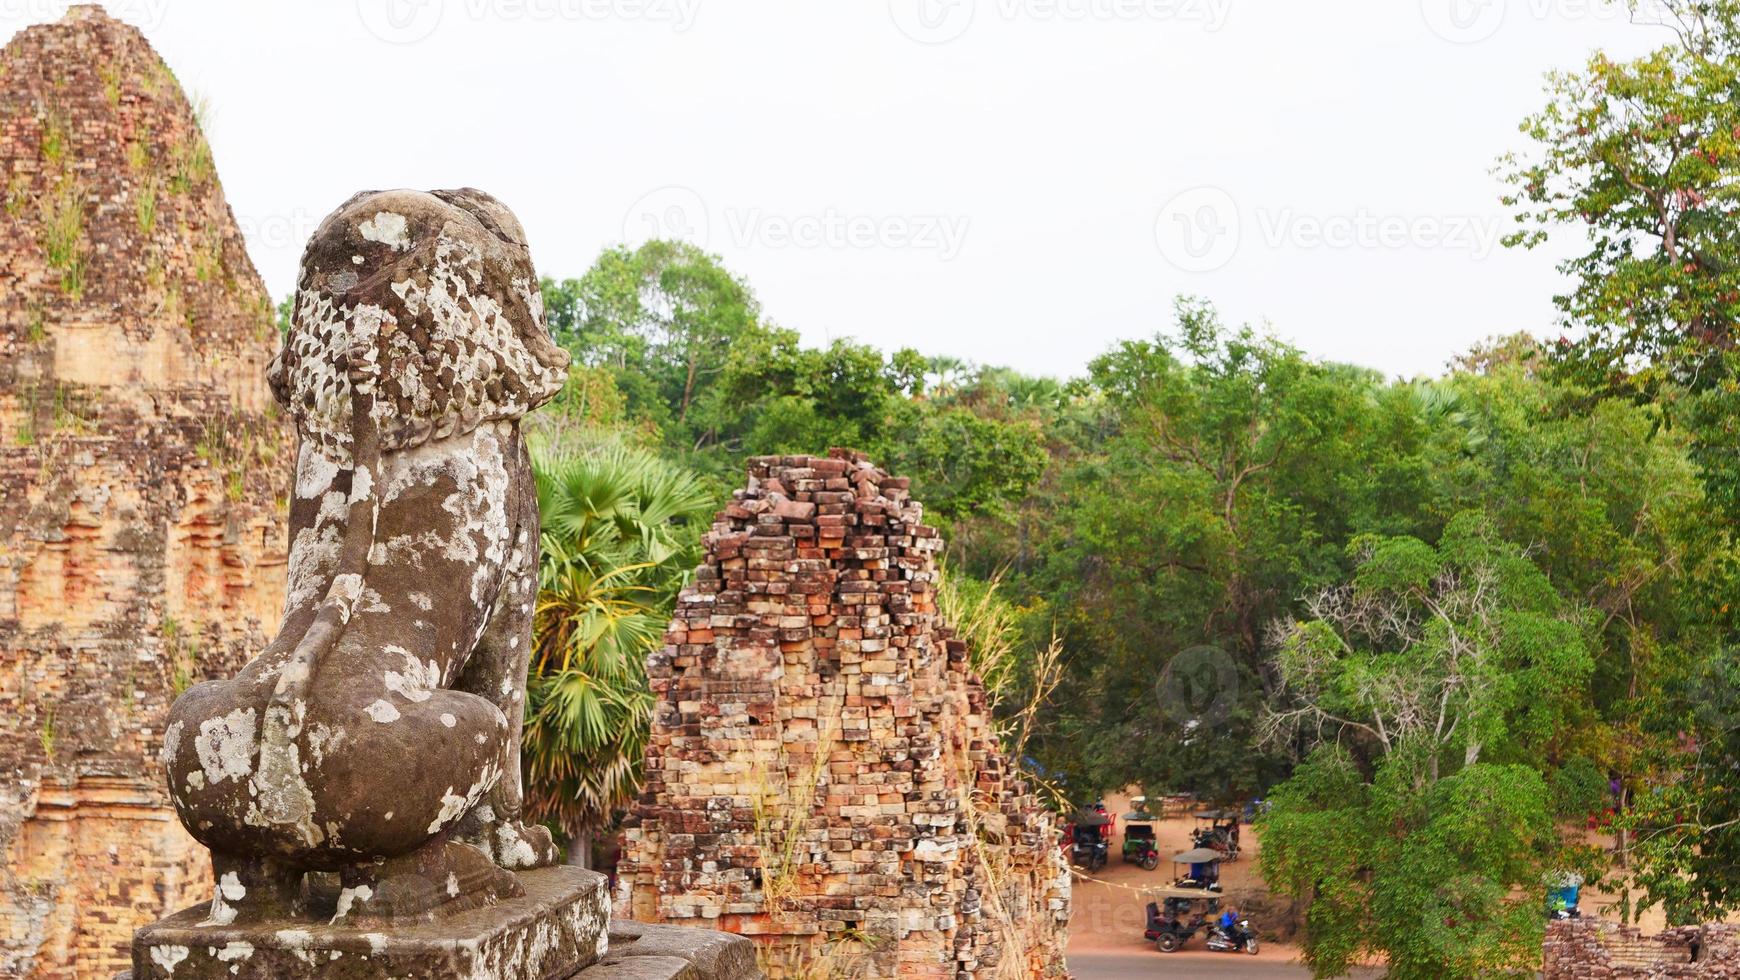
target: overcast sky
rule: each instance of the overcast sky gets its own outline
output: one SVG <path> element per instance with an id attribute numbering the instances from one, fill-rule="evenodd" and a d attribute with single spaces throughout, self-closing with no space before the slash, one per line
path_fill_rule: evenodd
<path id="1" fill-rule="evenodd" d="M 819 344 L 837 336 L 1066 376 L 1119 339 L 1148 336 L 1168 325 L 1172 296 L 1197 293 L 1316 354 L 1408 376 L 1439 371 L 1450 356 L 1495 332 L 1553 330 L 1554 253 L 1504 250 L 1495 158 L 1522 145 L 1516 123 L 1541 103 L 1543 72 L 1579 66 L 1594 48 L 1629 56 L 1664 42 L 1664 31 L 1629 24 L 1620 8 L 1584 0 L 288 0 L 113 0 L 110 12 L 143 28 L 189 91 L 210 101 L 209 134 L 226 192 L 273 297 L 291 291 L 299 249 L 322 216 L 359 188 L 478 186 L 504 199 L 523 220 L 542 274 L 577 277 L 604 247 L 658 233 L 693 238 L 753 284 L 769 318 Z M 3 32 L 58 16 L 64 0 L 0 0 Z"/>

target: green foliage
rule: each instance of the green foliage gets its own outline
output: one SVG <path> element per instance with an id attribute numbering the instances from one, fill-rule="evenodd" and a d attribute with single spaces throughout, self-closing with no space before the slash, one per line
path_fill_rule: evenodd
<path id="1" fill-rule="evenodd" d="M 1070 464 L 1057 476 L 1058 513 L 1035 516 L 1033 553 L 1045 556 L 1028 586 L 1055 599 L 1072 664 L 1059 701 L 1074 708 L 1039 740 L 1040 758 L 1093 790 L 1140 784 L 1153 792 L 1176 788 L 1231 798 L 1250 794 L 1276 777 L 1278 760 L 1253 751 L 1247 734 L 1269 685 L 1262 634 L 1270 621 L 1287 613 L 1302 590 L 1337 579 L 1344 569 L 1342 545 L 1374 498 L 1392 496 L 1416 510 L 1418 475 L 1387 458 L 1392 414 L 1405 407 L 1385 396 L 1375 375 L 1310 360 L 1297 350 L 1247 329 L 1230 329 L 1201 301 L 1180 301 L 1175 332 L 1149 341 L 1126 342 L 1092 363 L 1089 390 L 1032 391 L 1072 439 Z M 1129 746 L 1181 746 L 1179 751 L 1131 751 Z"/>
<path id="2" fill-rule="evenodd" d="M 158 188 L 155 176 L 146 179 L 139 188 L 135 196 L 135 214 L 137 227 L 142 234 L 149 235 L 155 230 L 157 215 L 157 200 Z"/>
<path id="3" fill-rule="evenodd" d="M 1648 6 L 1675 29 L 1675 41 L 1644 57 L 1622 62 L 1596 52 L 1582 71 L 1549 75 L 1549 103 L 1521 127 L 1535 145 L 1533 157 L 1507 157 L 1503 165 L 1521 228 L 1509 242 L 1533 248 L 1555 227 L 1576 226 L 1588 237 L 1588 249 L 1562 266 L 1576 288 L 1556 300 L 1568 321 L 1589 332 L 1579 343 L 1563 342 L 1564 353 L 1584 379 L 1651 393 L 1664 384 L 1699 384 L 1713 350 L 1731 345 L 1740 301 L 1740 245 L 1732 218 L 1737 201 L 1735 175 L 1740 172 L 1740 108 L 1730 96 L 1740 82 L 1740 6 L 1729 0 L 1668 0 Z"/>
<path id="4" fill-rule="evenodd" d="M 1562 266 L 1573 288 L 1557 300 L 1571 334 L 1552 348 L 1552 369 L 1587 412 L 1586 425 L 1570 421 L 1543 433 L 1563 456 L 1597 446 L 1618 465 L 1589 467 L 1596 493 L 1576 498 L 1560 483 L 1538 497 L 1527 482 L 1514 495 L 1552 535 L 1554 553 L 1542 559 L 1562 591 L 1581 585 L 1603 615 L 1600 643 L 1616 655 L 1597 660 L 1595 710 L 1610 724 L 1578 726 L 1567 739 L 1600 766 L 1624 774 L 1631 805 L 1621 829 L 1635 836 L 1630 856 L 1647 905 L 1663 904 L 1671 921 L 1687 922 L 1740 907 L 1740 807 L 1731 784 L 1740 756 L 1735 730 L 1734 696 L 1733 651 L 1740 627 L 1729 605 L 1735 583 L 1732 528 L 1740 510 L 1740 338 L 1740 227 L 1735 221 L 1740 155 L 1740 4 L 1732 0 L 1632 2 L 1633 19 L 1669 27 L 1662 48 L 1624 62 L 1597 52 L 1580 71 L 1550 76 L 1548 105 L 1522 125 L 1532 150 L 1503 162 L 1521 229 L 1511 243 L 1534 248 L 1553 230 L 1576 227 L 1588 246 Z M 1646 407 L 1632 412 L 1596 398 L 1614 392 Z M 1695 464 L 1703 492 L 1688 490 L 1681 472 Z"/>
<path id="5" fill-rule="evenodd" d="M 652 702 L 645 674 L 645 658 L 659 643 L 677 589 L 695 561 L 700 522 L 711 512 L 712 500 L 692 476 L 647 453 L 608 443 L 536 458 L 538 492 L 543 523 L 542 556 L 523 749 L 529 810 L 536 819 L 554 821 L 572 837 L 601 828 L 638 790 Z"/>
<path id="6" fill-rule="evenodd" d="M 1043 436 L 1034 418 L 983 409 L 958 397 L 976 372 L 959 361 L 942 384 L 926 389 L 934 364 L 910 349 L 886 357 L 874 347 L 839 339 L 822 348 L 806 347 L 797 332 L 767 324 L 748 285 L 692 244 L 654 240 L 636 249 L 611 248 L 579 279 L 541 281 L 547 321 L 554 336 L 575 354 L 576 372 L 560 401 L 581 406 L 588 425 L 625 426 L 662 448 L 667 456 L 711 477 L 721 487 L 736 485 L 745 455 L 823 453 L 835 445 L 859 448 L 913 479 L 915 491 L 941 521 L 979 516 L 998 517 L 1029 492 L 1047 464 Z"/>
<path id="7" fill-rule="evenodd" d="M 1348 547 L 1358 561 L 1347 584 L 1324 589 L 1305 603 L 1311 617 L 1284 630 L 1275 660 L 1282 693 L 1264 719 L 1264 735 L 1283 744 L 1316 744 L 1313 755 L 1272 793 L 1270 814 L 1262 826 L 1262 867 L 1268 883 L 1309 904 L 1305 957 L 1317 976 L 1339 975 L 1362 954 L 1382 953 L 1394 977 L 1478 977 L 1532 968 L 1542 934 L 1542 876 L 1560 856 L 1551 816 L 1577 804 L 1593 771 L 1597 798 L 1603 781 L 1587 759 L 1554 773 L 1551 792 L 1541 770 L 1545 750 L 1573 721 L 1594 666 L 1580 618 L 1526 553 L 1496 535 L 1490 516 L 1471 510 L 1452 517 L 1435 547 L 1410 536 L 1358 535 Z M 1348 853 L 1310 854 L 1329 823 L 1339 824 L 1330 846 Z"/>
<path id="8" fill-rule="evenodd" d="M 50 705 L 44 709 L 39 731 L 39 744 L 46 760 L 52 764 L 55 760 L 55 751 L 57 743 L 56 706 Z"/>
<path id="9" fill-rule="evenodd" d="M 169 188 L 173 194 L 186 194 L 216 177 L 209 144 L 201 132 L 196 131 L 187 137 L 173 142 L 170 147 L 170 171 Z"/>
<path id="10" fill-rule="evenodd" d="M 1543 926 L 1541 878 L 1554 845 L 1546 785 L 1537 771 L 1522 765 L 1473 764 L 1432 783 L 1419 782 L 1420 763 L 1405 751 L 1381 760 L 1369 781 L 1348 752 L 1328 743 L 1314 752 L 1269 798 L 1270 812 L 1259 822 L 1261 870 L 1270 887 L 1308 904 L 1304 958 L 1316 977 L 1341 976 L 1368 954 L 1387 956 L 1389 976 L 1399 978 L 1471 978 L 1532 969 L 1538 961 Z"/>
<path id="11" fill-rule="evenodd" d="M 1483 752 L 1519 760 L 1536 759 L 1584 699 L 1593 663 L 1576 616 L 1523 551 L 1497 537 L 1484 513 L 1466 512 L 1451 520 L 1436 548 L 1411 537 L 1357 536 L 1348 548 L 1359 560 L 1349 585 L 1326 588 L 1306 601 L 1311 618 L 1284 630 L 1274 664 L 1286 699 L 1277 699 L 1264 721 L 1265 736 L 1288 745 L 1302 730 L 1321 737 L 1353 737 L 1369 752 L 1387 757 L 1403 750 L 1419 754 L 1434 780 L 1447 750 L 1457 750 L 1467 766 L 1481 760 Z"/>
<path id="12" fill-rule="evenodd" d="M 1732 647 L 1721 646 L 1668 665 L 1659 688 L 1646 704 L 1645 730 L 1654 735 L 1640 767 L 1650 775 L 1646 791 L 1633 794 L 1622 824 L 1637 835 L 1631 852 L 1637 882 L 1647 891 L 1642 907 L 1662 905 L 1671 924 L 1692 924 L 1722 917 L 1740 905 L 1740 781 L 1733 777 L 1740 760 L 1740 658 Z"/>
<path id="13" fill-rule="evenodd" d="M 910 427 L 888 444 L 885 465 L 922 483 L 924 500 L 932 510 L 947 517 L 1006 516 L 1009 504 L 1023 498 L 1041 477 L 1049 460 L 1040 426 L 1031 420 L 1007 421 L 982 416 L 967 408 L 948 408 L 926 412 L 915 412 Z"/>
<path id="14" fill-rule="evenodd" d="M 38 239 L 48 265 L 60 274 L 60 286 L 75 302 L 83 296 L 87 244 L 85 240 L 85 224 L 86 194 L 80 181 L 73 175 L 64 175 L 56 180 L 52 188 L 43 194 L 39 202 Z"/>
<path id="15" fill-rule="evenodd" d="M 603 827 L 632 786 L 648 706 L 642 662 L 657 640 L 701 521 L 740 482 L 744 457 L 856 447 L 903 476 L 951 544 L 945 612 L 958 621 L 998 698 L 999 730 L 1075 798 L 1130 785 L 1231 800 L 1274 789 L 1278 804 L 1265 829 L 1265 870 L 1310 903 L 1311 961 L 1320 973 L 1382 951 L 1401 976 L 1476 976 L 1520 966 L 1538 937 L 1541 872 L 1604 867 L 1553 840 L 1551 821 L 1601 804 L 1610 772 L 1635 785 L 1637 880 L 1679 917 L 1734 905 L 1740 801 L 1724 784 L 1740 752 L 1730 723 L 1697 711 L 1696 693 L 1716 689 L 1740 620 L 1727 606 L 1740 572 L 1726 523 L 1709 518 L 1740 474 L 1740 383 L 1618 385 L 1603 371 L 1572 370 L 1581 349 L 1512 335 L 1475 347 L 1440 378 L 1402 382 L 1315 358 L 1248 327 L 1228 327 L 1204 301 L 1181 299 L 1170 331 L 1106 351 L 1083 377 L 1063 381 L 841 338 L 820 347 L 767 320 L 748 284 L 692 245 L 654 242 L 606 251 L 581 278 L 541 283 L 550 328 L 575 356 L 567 385 L 528 425 L 546 482 L 546 552 L 526 760 L 536 811 L 575 833 Z M 614 472 L 658 468 L 686 486 L 692 506 L 644 507 Z M 574 456 L 587 475 L 551 483 L 557 460 Z M 1577 166 L 1561 159 L 1549 181 L 1565 187 Z M 1612 276 L 1632 268 L 1597 246 Z M 1332 734 L 1340 748 L 1297 759 Z"/>
<path id="16" fill-rule="evenodd" d="M 1554 816 L 1562 819 L 1577 820 L 1598 812 L 1611 801 L 1608 780 L 1601 770 L 1589 759 L 1579 756 L 1567 760 L 1562 766 L 1551 773 L 1549 780 Z"/>

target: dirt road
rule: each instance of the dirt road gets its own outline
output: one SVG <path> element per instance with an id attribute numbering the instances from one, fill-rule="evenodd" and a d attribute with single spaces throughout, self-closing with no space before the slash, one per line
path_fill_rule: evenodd
<path id="1" fill-rule="evenodd" d="M 1181 952 L 1163 956 L 1149 948 L 1146 956 L 1129 953 L 1069 953 L 1068 965 L 1072 975 L 1077 980 L 1125 980 L 1154 977 L 1195 977 L 1225 980 L 1296 980 L 1310 977 L 1310 972 L 1297 962 L 1272 957 Z M 1350 975 L 1356 978 L 1375 978 L 1381 976 L 1381 969 L 1360 969 Z"/>
<path id="2" fill-rule="evenodd" d="M 1162 954 L 1143 935 L 1146 901 L 1140 890 L 1170 883 L 1171 873 L 1169 862 L 1152 872 L 1119 861 L 1123 823 L 1120 819 L 1109 865 L 1088 879 L 1078 877 L 1075 883 L 1068 955 L 1069 970 L 1079 980 L 1102 980 L 1155 977 L 1202 977 L 1232 980 L 1267 980 L 1310 977 L 1310 973 L 1298 961 L 1296 947 L 1265 943 L 1257 956 L 1206 952 L 1200 935 L 1178 953 Z M 1255 878 L 1255 836 L 1246 829 L 1242 842 L 1247 851 L 1241 861 L 1223 865 L 1222 881 L 1226 891 L 1233 892 Z M 1189 848 L 1190 820 L 1167 820 L 1156 826 L 1161 851 L 1167 857 Z M 1106 800 L 1120 814 L 1129 808 L 1124 798 Z M 1354 977 L 1377 977 L 1381 970 L 1355 972 Z"/>

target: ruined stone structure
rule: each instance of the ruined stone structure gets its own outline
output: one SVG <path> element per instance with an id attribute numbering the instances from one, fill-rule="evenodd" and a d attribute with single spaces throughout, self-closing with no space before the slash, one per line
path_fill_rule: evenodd
<path id="1" fill-rule="evenodd" d="M 264 372 L 277 340 L 269 303 L 221 191 L 199 123 L 173 76 L 139 33 L 91 7 L 76 7 L 60 22 L 26 29 L 0 51 L 0 159 L 4 159 L 0 237 L 0 852 L 0 976 L 109 978 L 124 965 L 133 928 L 204 892 L 205 856 L 175 821 L 154 760 L 165 710 L 176 693 L 202 678 L 227 676 L 264 644 L 281 608 L 285 576 L 282 514 L 289 460 L 283 425 L 273 420 Z"/>
<path id="2" fill-rule="evenodd" d="M 1070 887 L 1053 822 L 1004 756 L 991 729 L 983 688 L 968 668 L 968 650 L 936 616 L 938 538 L 908 494 L 908 481 L 890 476 L 856 453 L 836 449 L 829 457 L 765 457 L 751 460 L 748 480 L 705 537 L 706 558 L 681 596 L 663 648 L 649 663 L 656 704 L 643 794 L 629 817 L 616 911 L 644 921 L 704 924 L 756 938 L 770 973 L 952 978 L 1061 976 Z"/>
<path id="3" fill-rule="evenodd" d="M 1676 980 L 1693 977 L 1702 980 L 1729 980 L 1740 977 L 1740 925 L 1678 926 L 1653 935 L 1644 935 L 1637 928 L 1594 919 L 1556 921 L 1549 924 L 1544 947 L 1543 980 Z"/>

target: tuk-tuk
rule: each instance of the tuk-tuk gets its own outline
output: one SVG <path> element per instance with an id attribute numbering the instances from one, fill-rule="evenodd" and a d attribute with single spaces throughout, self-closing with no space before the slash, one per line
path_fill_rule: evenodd
<path id="1" fill-rule="evenodd" d="M 1153 822 L 1158 819 L 1139 810 L 1124 815 L 1125 826 L 1121 857 L 1125 863 L 1138 863 L 1144 870 L 1154 871 L 1160 863 L 1160 855 Z"/>
<path id="2" fill-rule="evenodd" d="M 1186 866 L 1186 872 L 1175 879 L 1173 888 L 1203 891 L 1219 891 L 1219 864 L 1223 857 L 1219 852 L 1206 848 L 1195 848 L 1175 855 L 1171 860 L 1174 864 Z"/>
<path id="3" fill-rule="evenodd" d="M 1108 847 L 1106 836 L 1111 820 L 1110 816 L 1087 810 L 1077 811 L 1071 826 L 1071 846 L 1070 857 L 1071 863 L 1091 871 L 1103 868 L 1108 860 Z"/>
<path id="4" fill-rule="evenodd" d="M 1192 841 L 1197 847 L 1213 849 L 1221 854 L 1223 860 L 1238 861 L 1240 846 L 1240 815 L 1237 811 L 1216 809 L 1196 812 L 1193 816 L 1197 826 L 1192 832 Z"/>
<path id="5" fill-rule="evenodd" d="M 1196 934 L 1209 928 L 1213 916 L 1220 909 L 1220 897 L 1197 889 L 1177 888 L 1161 888 L 1147 891 L 1159 900 L 1146 904 L 1147 921 L 1143 937 L 1155 943 L 1157 951 L 1169 953 L 1181 948 Z"/>
<path id="6" fill-rule="evenodd" d="M 1582 876 L 1571 871 L 1548 877 L 1547 885 L 1546 908 L 1547 918 L 1556 920 L 1580 918 L 1579 902 Z"/>

